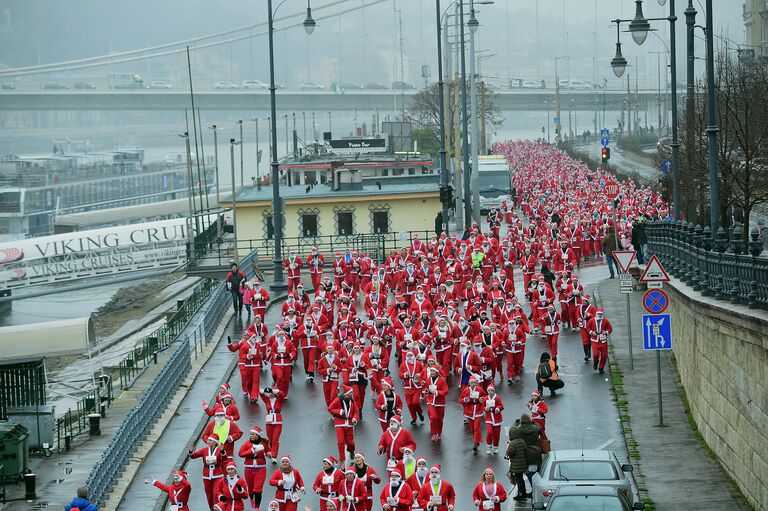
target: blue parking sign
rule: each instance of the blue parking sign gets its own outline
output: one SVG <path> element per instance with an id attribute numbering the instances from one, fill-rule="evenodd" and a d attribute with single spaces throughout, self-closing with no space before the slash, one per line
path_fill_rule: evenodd
<path id="1" fill-rule="evenodd" d="M 671 164 L 672 164 L 671 160 L 665 159 L 661 161 L 661 172 L 666 175 L 670 173 L 671 171 Z"/>
<path id="2" fill-rule="evenodd" d="M 643 349 L 647 351 L 666 350 L 672 350 L 671 318 L 670 314 L 646 314 L 642 315 L 643 335 Z"/>

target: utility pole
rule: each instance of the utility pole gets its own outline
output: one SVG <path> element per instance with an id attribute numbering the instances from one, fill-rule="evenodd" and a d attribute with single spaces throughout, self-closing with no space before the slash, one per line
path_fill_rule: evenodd
<path id="1" fill-rule="evenodd" d="M 218 150 L 217 131 L 217 127 L 215 124 L 210 127 L 213 131 L 214 139 L 214 154 L 215 164 L 216 186 L 216 204 L 218 208 L 220 201 L 220 188 L 219 167 Z"/>
<path id="2" fill-rule="evenodd" d="M 466 81 L 467 81 L 464 44 L 465 32 L 463 1 L 458 1 L 459 8 L 461 68 L 461 98 L 462 120 L 462 140 L 464 192 L 464 208 L 465 226 L 470 226 L 472 221 L 471 208 L 471 195 L 470 180 L 471 176 L 470 171 L 468 141 L 468 125 L 467 98 Z"/>
<path id="3" fill-rule="evenodd" d="M 242 140 L 238 142 L 234 139 L 230 139 L 231 174 L 232 186 L 231 184 L 232 192 L 232 213 L 233 227 L 234 247 L 233 254 L 235 262 L 239 264 L 238 246 L 237 239 L 237 212 L 236 214 L 237 206 L 236 190 L 235 179 L 235 166 L 234 145 L 240 144 L 242 149 Z"/>
<path id="4" fill-rule="evenodd" d="M 261 152 L 259 146 L 259 125 L 258 118 L 254 118 L 255 126 L 256 153 L 256 181 L 257 189 L 259 192 L 262 188 L 260 176 L 260 168 Z"/>
<path id="5" fill-rule="evenodd" d="M 470 65 L 469 77 L 470 81 L 471 109 L 470 119 L 471 125 L 471 142 L 472 160 L 471 185 L 472 217 L 479 227 L 481 225 L 480 212 L 479 179 L 478 172 L 479 168 L 478 161 L 478 143 L 479 139 L 478 118 L 477 82 L 476 67 L 475 40 L 475 32 L 476 28 L 470 28 L 470 47 L 469 51 Z M 469 0 L 470 14 L 470 22 L 475 19 L 474 0 Z"/>
<path id="6" fill-rule="evenodd" d="M 243 122 L 241 118 L 240 120 L 236 121 L 239 126 L 240 136 L 240 178 L 241 176 L 240 183 L 240 187 L 244 186 L 244 169 L 243 146 Z M 234 186 L 234 180 L 233 183 Z"/>

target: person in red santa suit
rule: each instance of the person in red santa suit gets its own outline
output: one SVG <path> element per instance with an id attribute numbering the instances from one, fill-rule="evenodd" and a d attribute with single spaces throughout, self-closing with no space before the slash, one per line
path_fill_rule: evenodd
<path id="1" fill-rule="evenodd" d="M 266 355 L 266 350 L 264 346 L 258 343 L 258 337 L 255 335 L 250 335 L 246 341 L 239 342 L 239 360 L 238 365 L 241 375 L 241 382 L 245 396 L 254 404 L 258 403 L 258 391 L 260 384 L 261 371 Z M 227 415 L 232 415 L 237 420 L 239 420 L 239 413 L 235 414 L 228 411 Z"/>
<path id="2" fill-rule="evenodd" d="M 221 405 L 217 405 L 214 409 L 214 420 L 208 423 L 201 436 L 202 441 L 206 441 L 214 432 L 218 437 L 219 444 L 222 449 L 222 456 L 226 459 L 233 459 L 234 453 L 234 442 L 242 437 L 243 433 L 239 428 L 236 423 L 226 416 L 224 409 Z"/>
<path id="3" fill-rule="evenodd" d="M 353 470 L 360 481 L 362 481 L 366 489 L 366 499 L 358 504 L 359 511 L 371 511 L 373 506 L 373 484 L 381 484 L 381 479 L 375 469 L 366 463 L 365 456 L 363 452 L 356 452 L 353 461 L 349 468 Z"/>
<path id="4" fill-rule="evenodd" d="M 219 444 L 219 436 L 213 432 L 205 440 L 207 445 L 195 451 L 191 445 L 188 450 L 188 454 L 191 459 L 202 458 L 203 464 L 202 477 L 208 505 L 209 508 L 213 508 L 215 501 L 215 497 L 214 488 L 216 480 L 223 477 L 223 470 L 222 466 L 226 458 Z"/>
<path id="5" fill-rule="evenodd" d="M 301 499 L 302 494 L 306 494 L 304 482 L 299 471 L 292 466 L 291 460 L 291 456 L 286 454 L 281 457 L 280 462 L 280 468 L 272 474 L 269 485 L 276 488 L 275 499 L 279 505 L 279 511 L 298 511 L 298 503 Z"/>
<path id="6" fill-rule="evenodd" d="M 593 370 L 599 370 L 600 375 L 604 373 L 604 368 L 607 362 L 608 356 L 608 337 L 612 332 L 612 326 L 608 319 L 604 317 L 604 313 L 602 308 L 597 308 L 594 317 L 590 319 L 587 325 L 591 342 L 593 362 Z"/>
<path id="7" fill-rule="evenodd" d="M 473 344 L 473 349 L 480 362 L 480 369 L 478 378 L 478 384 L 484 389 L 493 382 L 493 372 L 495 365 L 495 356 L 491 347 L 484 344 L 482 335 L 475 337 Z M 484 331 L 490 332 L 490 326 L 484 327 Z"/>
<path id="8" fill-rule="evenodd" d="M 414 506 L 411 511 L 424 511 L 419 505 L 417 500 L 418 494 L 421 488 L 429 479 L 429 467 L 426 458 L 420 455 L 416 460 L 415 464 L 415 468 L 412 474 L 406 478 L 406 481 L 411 487 L 414 499 Z"/>
<path id="9" fill-rule="evenodd" d="M 569 306 L 569 312 L 571 319 L 572 331 L 576 332 L 577 327 L 575 324 L 578 316 L 577 312 L 578 304 L 581 298 L 585 293 L 583 286 L 580 284 L 578 275 L 574 274 L 571 278 L 570 284 L 568 288 L 569 300 L 568 304 Z"/>
<path id="10" fill-rule="evenodd" d="M 441 316 L 432 330 L 430 336 L 433 341 L 435 356 L 438 364 L 445 368 L 450 368 L 452 365 L 452 352 L 454 339 L 454 333 L 453 329 L 449 323 L 446 316 Z"/>
<path id="11" fill-rule="evenodd" d="M 502 484 L 496 481 L 494 472 L 492 468 L 488 467 L 484 471 L 479 484 L 475 487 L 472 497 L 474 504 L 478 509 L 485 510 L 502 511 L 501 503 L 507 501 L 507 494 Z"/>
<path id="12" fill-rule="evenodd" d="M 318 252 L 318 246 L 313 246 L 310 254 L 307 259 L 306 264 L 308 267 L 313 288 L 313 292 L 316 296 L 322 279 L 323 273 L 323 268 L 325 264 L 325 259 L 323 255 Z"/>
<path id="13" fill-rule="evenodd" d="M 346 363 L 342 361 L 333 344 L 330 343 L 325 346 L 325 352 L 318 362 L 318 372 L 322 378 L 323 390 L 327 407 L 330 407 L 337 394 L 339 383 L 339 377 L 342 371 L 346 369 Z"/>
<path id="14" fill-rule="evenodd" d="M 334 275 L 335 285 L 338 289 L 341 285 L 341 284 L 347 276 L 348 272 L 350 271 L 341 253 L 335 253 L 334 261 L 333 259 L 332 264 L 332 270 Z"/>
<path id="15" fill-rule="evenodd" d="M 283 268 L 286 272 L 288 281 L 288 291 L 289 293 L 293 292 L 299 282 L 301 277 L 300 273 L 303 263 L 300 256 L 298 256 L 295 249 L 290 248 L 287 256 L 283 263 Z"/>
<path id="16" fill-rule="evenodd" d="M 568 290 L 571 283 L 569 272 L 564 270 L 559 274 L 554 286 L 557 295 L 557 299 L 560 303 L 560 313 L 563 325 L 566 328 L 570 328 L 570 324 L 575 323 L 575 318 L 572 319 L 570 313 L 571 312 L 570 301 L 573 298 L 570 294 Z"/>
<path id="17" fill-rule="evenodd" d="M 377 455 L 385 455 L 387 458 L 387 470 L 390 472 L 403 457 L 405 448 L 409 448 L 414 452 L 417 446 L 415 441 L 410 433 L 402 427 L 402 421 L 401 416 L 397 415 L 390 420 L 388 429 L 382 433 L 378 446 Z"/>
<path id="18" fill-rule="evenodd" d="M 501 248 L 498 252 L 498 263 L 501 267 L 501 271 L 505 276 L 506 281 L 512 282 L 512 293 L 514 293 L 514 267 L 517 260 L 517 254 L 513 244 L 510 243 L 506 238 L 502 243 Z"/>
<path id="19" fill-rule="evenodd" d="M 231 352 L 238 353 L 238 367 L 241 377 L 241 384 L 244 398 L 249 396 L 251 378 L 251 370 L 245 368 L 246 359 L 243 353 L 243 347 L 250 343 L 251 346 L 255 348 L 258 344 L 257 339 L 246 331 L 243 335 L 243 339 L 236 343 L 233 343 L 231 336 L 227 336 L 227 349 Z M 209 413 L 207 409 L 206 412 L 209 416 L 213 414 Z M 217 404 L 219 401 L 217 398 Z"/>
<path id="20" fill-rule="evenodd" d="M 265 387 L 261 392 L 261 397 L 265 404 L 265 423 L 267 436 L 269 444 L 269 452 L 265 455 L 272 459 L 272 464 L 276 463 L 279 450 L 279 443 L 283 425 L 282 408 L 284 400 L 284 394 L 278 389 L 274 387 Z"/>
<path id="21" fill-rule="evenodd" d="M 399 281 L 398 287 L 401 291 L 407 305 L 410 306 L 413 297 L 419 284 L 423 279 L 421 272 L 417 269 L 412 261 L 408 261 L 406 265 L 405 269 L 400 272 L 398 281 Z"/>
<path id="22" fill-rule="evenodd" d="M 442 480 L 441 473 L 441 467 L 438 463 L 431 467 L 429 481 L 422 486 L 418 495 L 418 502 L 420 507 L 429 511 L 454 511 L 456 498 L 455 491 L 452 485 L 447 481 Z"/>
<path id="23" fill-rule="evenodd" d="M 402 475 L 396 470 L 392 470 L 389 475 L 389 482 L 383 486 L 380 496 L 380 502 L 384 511 L 412 511 L 412 506 L 414 502 L 414 496 L 410 486 L 402 480 Z"/>
<path id="24" fill-rule="evenodd" d="M 416 293 L 410 305 L 409 312 L 411 316 L 420 317 L 424 311 L 431 316 L 434 310 L 432 303 L 426 295 L 423 286 L 419 285 L 416 289 Z"/>
<path id="25" fill-rule="evenodd" d="M 560 325 L 561 318 L 560 314 L 556 312 L 554 304 L 550 303 L 547 307 L 545 313 L 540 316 L 539 322 L 542 326 L 542 329 L 547 341 L 552 358 L 556 360 L 558 352 L 558 342 L 560 330 Z"/>
<path id="26" fill-rule="evenodd" d="M 320 332 L 324 332 L 330 328 L 331 324 L 328 318 L 324 313 L 322 304 L 316 302 L 310 309 L 310 313 L 306 316 L 312 321 L 315 326 Z"/>
<path id="27" fill-rule="evenodd" d="M 244 474 L 252 509 L 259 509 L 261 502 L 264 484 L 266 477 L 266 457 L 270 447 L 267 438 L 262 436 L 262 429 L 258 426 L 253 426 L 250 431 L 249 438 L 239 449 L 238 456 L 244 459 Z"/>
<path id="28" fill-rule="evenodd" d="M 555 272 L 561 272 L 570 267 L 575 268 L 579 262 L 578 258 L 573 249 L 569 248 L 568 241 L 566 240 L 561 240 L 559 249 L 555 251 L 553 258 Z"/>
<path id="29" fill-rule="evenodd" d="M 367 500 L 367 491 L 365 483 L 357 477 L 356 472 L 353 467 L 348 467 L 344 474 L 344 479 L 338 487 L 339 497 L 339 501 L 341 504 L 341 511 L 364 511 Z"/>
<path id="30" fill-rule="evenodd" d="M 477 454 L 479 446 L 482 441 L 482 425 L 484 417 L 484 406 L 486 397 L 486 393 L 480 385 L 476 377 L 472 377 L 469 381 L 468 387 L 463 390 L 460 396 L 460 403 L 462 403 L 464 411 L 464 416 L 469 425 L 472 433 L 473 443 L 473 452 Z"/>
<path id="31" fill-rule="evenodd" d="M 528 403 L 527 406 L 530 412 L 532 421 L 541 427 L 541 436 L 547 439 L 545 430 L 546 422 L 546 413 L 548 412 L 548 408 L 545 402 L 541 398 L 538 389 L 531 392 L 531 398 Z"/>
<path id="32" fill-rule="evenodd" d="M 468 341 L 462 341 L 460 345 L 460 349 L 454 363 L 455 372 L 458 377 L 460 395 L 466 389 L 470 379 L 474 376 L 477 382 L 477 375 L 479 375 L 482 363 L 477 353 L 471 349 Z"/>
<path id="33" fill-rule="evenodd" d="M 331 499 L 335 499 L 338 495 L 338 488 L 344 478 L 343 471 L 337 467 L 338 461 L 330 455 L 322 459 L 322 469 L 317 475 L 313 484 L 313 489 L 319 496 L 321 503 L 321 510 L 326 502 Z"/>
<path id="34" fill-rule="evenodd" d="M 394 385 L 390 377 L 386 377 L 381 380 L 382 390 L 378 395 L 374 406 L 378 413 L 378 418 L 382 431 L 386 431 L 392 417 L 402 414 L 403 400 L 394 390 Z"/>
<path id="35" fill-rule="evenodd" d="M 358 422 L 360 418 L 359 410 L 353 397 L 353 388 L 347 385 L 343 387 L 342 393 L 333 401 L 329 407 L 329 412 L 333 419 L 336 435 L 340 464 L 345 464 L 346 456 L 346 452 L 350 452 L 350 459 L 354 454 L 355 449 L 354 432 L 354 427 Z"/>
<path id="36" fill-rule="evenodd" d="M 545 281 L 543 275 L 538 276 L 538 282 L 536 287 L 533 292 L 531 305 L 534 327 L 534 331 L 538 331 L 540 326 L 540 318 L 545 312 L 549 304 L 554 303 L 555 296 L 553 291 L 549 285 Z"/>
<path id="37" fill-rule="evenodd" d="M 504 407 L 501 398 L 496 392 L 495 387 L 491 385 L 487 390 L 487 395 L 484 402 L 485 419 L 486 427 L 486 434 L 487 454 L 497 454 L 500 438 L 500 432 L 503 419 L 502 414 Z"/>
<path id="38" fill-rule="evenodd" d="M 370 378 L 372 395 L 375 400 L 382 391 L 381 381 L 384 378 L 389 366 L 389 352 L 382 344 L 381 336 L 374 334 L 370 337 L 371 341 L 371 345 L 365 348 L 364 355 L 369 363 L 370 369 Z"/>
<path id="39" fill-rule="evenodd" d="M 413 351 L 407 351 L 405 358 L 399 369 L 399 374 L 403 383 L 405 399 L 411 418 L 411 426 L 416 424 L 417 418 L 423 422 L 424 420 L 423 411 L 421 405 L 421 394 L 424 383 L 422 379 L 423 369 L 423 364 L 417 360 Z"/>
<path id="40" fill-rule="evenodd" d="M 368 383 L 371 370 L 371 362 L 363 351 L 360 342 L 354 341 L 348 362 L 347 369 L 342 375 L 344 382 L 352 388 L 354 393 L 354 400 L 358 410 L 359 415 L 358 420 L 361 420 L 363 407 Z"/>
<path id="41" fill-rule="evenodd" d="M 538 262 L 536 255 L 534 255 L 529 247 L 526 247 L 523 255 L 519 260 L 523 276 L 524 289 L 528 288 L 529 284 L 535 273 Z"/>
<path id="42" fill-rule="evenodd" d="M 306 378 L 310 383 L 314 383 L 314 379 L 317 361 L 319 340 L 321 332 L 316 326 L 311 317 L 307 314 L 304 318 L 301 324 L 295 332 L 293 338 L 294 342 L 302 352 L 303 364 Z"/>
<path id="43" fill-rule="evenodd" d="M 281 390 L 282 397 L 287 399 L 292 369 L 292 363 L 296 359 L 297 353 L 295 346 L 283 329 L 278 329 L 270 345 L 269 354 L 269 358 L 271 365 L 273 379 L 277 388 Z"/>
<path id="44" fill-rule="evenodd" d="M 173 473 L 172 480 L 172 484 L 167 485 L 155 479 L 149 480 L 145 480 L 145 484 L 151 484 L 159 489 L 168 495 L 170 506 L 176 506 L 177 511 L 189 511 L 188 503 L 191 491 L 191 485 L 189 481 L 187 472 L 183 470 L 178 470 Z"/>
<path id="45" fill-rule="evenodd" d="M 244 511 L 244 501 L 248 499 L 247 485 L 244 479 L 238 475 L 236 465 L 233 461 L 229 461 L 226 466 L 225 476 L 216 481 L 214 489 L 216 502 L 214 509 L 220 511 Z"/>
<path id="46" fill-rule="evenodd" d="M 230 394 L 222 394 L 220 397 L 220 403 L 212 408 L 209 408 L 207 402 L 202 402 L 202 406 L 205 413 L 210 417 L 214 415 L 216 407 L 220 405 L 223 408 L 225 415 L 231 418 L 231 420 L 236 421 L 240 419 L 239 411 L 234 402 L 234 400 Z"/>
<path id="47" fill-rule="evenodd" d="M 257 315 L 261 320 L 263 323 L 266 313 L 267 305 L 271 298 L 267 290 L 261 286 L 261 282 L 257 279 L 255 279 L 252 284 L 253 292 L 251 303 L 254 313 L 254 320 Z"/>
<path id="48" fill-rule="evenodd" d="M 246 342 L 251 337 L 255 337 L 255 343 L 264 349 L 265 353 L 268 346 L 269 331 L 261 316 L 255 316 L 252 324 L 244 331 L 240 342 Z M 239 343 L 234 343 L 228 346 L 228 350 L 235 352 L 239 350 L 241 346 Z"/>
<path id="49" fill-rule="evenodd" d="M 576 323 L 578 327 L 582 343 L 584 355 L 584 361 L 588 363 L 591 353 L 591 349 L 589 331 L 587 328 L 589 321 L 594 316 L 596 309 L 590 302 L 591 296 L 586 294 L 583 299 L 579 297 L 575 302 L 577 302 L 576 317 Z"/>
<path id="50" fill-rule="evenodd" d="M 438 367 L 432 364 L 426 372 L 423 391 L 427 407 L 430 424 L 431 440 L 434 442 L 441 441 L 446 402 L 446 398 L 449 388 L 445 378 L 441 375 Z"/>

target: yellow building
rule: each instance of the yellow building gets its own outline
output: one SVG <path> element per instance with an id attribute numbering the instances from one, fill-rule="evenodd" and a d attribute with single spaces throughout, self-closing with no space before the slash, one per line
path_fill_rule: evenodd
<path id="1" fill-rule="evenodd" d="M 354 235 L 402 233 L 409 231 L 434 231 L 436 214 L 441 210 L 438 175 L 433 173 L 394 175 L 363 178 L 360 172 L 346 168 L 329 170 L 329 176 L 320 183 L 305 186 L 303 179 L 291 179 L 303 184 L 281 184 L 280 194 L 284 202 L 284 245 L 298 247 L 301 253 L 307 252 L 306 247 L 317 244 L 324 247 L 343 246 L 345 240 Z M 246 240 L 268 240 L 272 238 L 272 187 L 266 184 L 260 191 L 255 187 L 245 187 L 237 191 L 236 228 L 240 247 L 244 246 Z M 222 207 L 231 208 L 231 198 L 226 198 L 221 202 Z M 263 244 L 255 243 L 256 248 Z"/>

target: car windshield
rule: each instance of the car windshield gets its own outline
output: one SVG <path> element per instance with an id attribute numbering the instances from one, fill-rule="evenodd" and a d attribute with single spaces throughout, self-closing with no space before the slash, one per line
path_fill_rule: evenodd
<path id="1" fill-rule="evenodd" d="M 626 507 L 624 507 L 619 499 L 615 496 L 600 495 L 598 496 L 590 496 L 584 495 L 582 496 L 558 496 L 552 499 L 547 507 L 547 511 L 626 511 Z"/>
<path id="2" fill-rule="evenodd" d="M 608 480 L 615 480 L 619 479 L 612 461 L 570 461 L 568 462 L 560 462 L 555 464 L 552 471 L 552 480 L 565 481 Z"/>
<path id="3" fill-rule="evenodd" d="M 508 171 L 503 171 L 499 172 L 479 172 L 479 180 L 480 192 L 485 197 L 497 197 L 500 195 L 510 193 L 510 175 Z"/>

